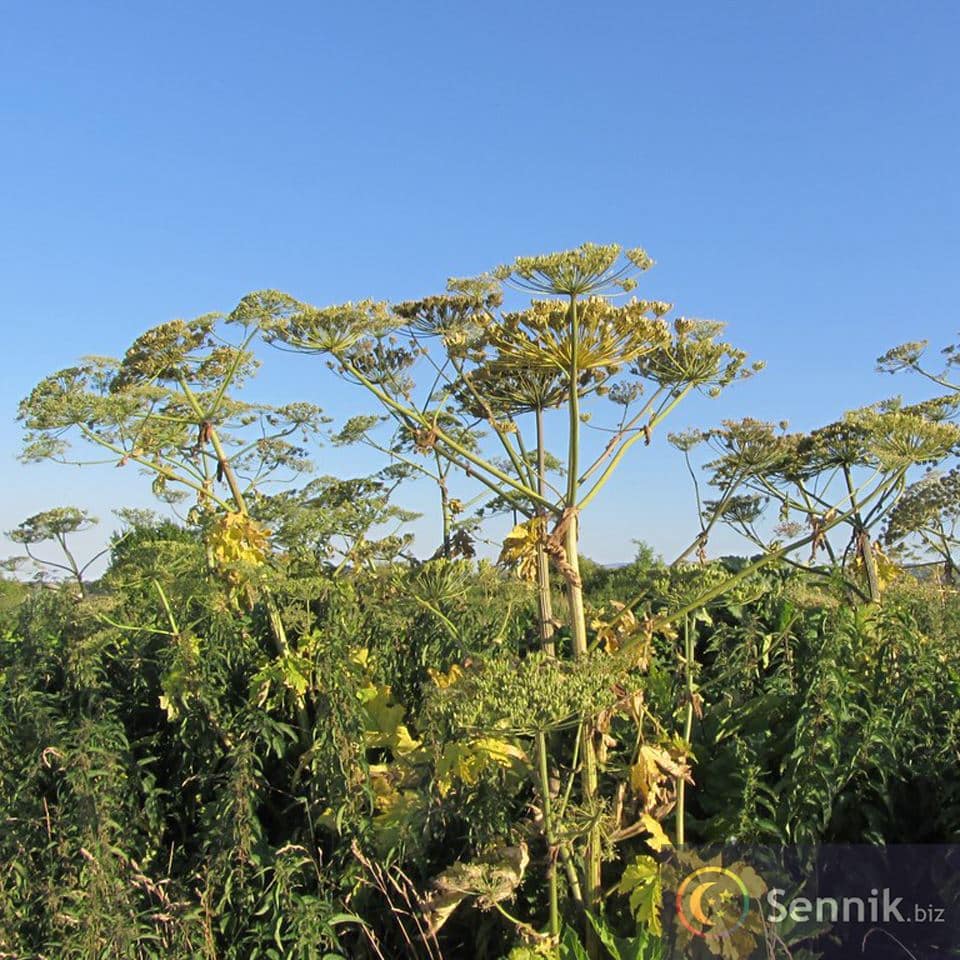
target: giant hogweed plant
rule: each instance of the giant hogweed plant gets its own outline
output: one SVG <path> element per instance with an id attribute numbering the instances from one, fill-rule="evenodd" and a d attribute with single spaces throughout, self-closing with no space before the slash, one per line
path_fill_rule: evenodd
<path id="1" fill-rule="evenodd" d="M 877 360 L 877 371 L 894 374 L 910 370 L 947 392 L 908 406 L 898 397 L 848 412 L 841 419 L 807 433 L 789 433 L 786 420 L 776 425 L 749 418 L 723 424 L 722 428 L 671 436 L 672 443 L 683 452 L 694 486 L 703 542 L 719 521 L 735 529 L 756 546 L 810 572 L 832 576 L 841 571 L 852 594 L 875 603 L 896 569 L 884 553 L 880 541 L 908 557 L 932 553 L 951 571 L 957 503 L 955 470 L 941 476 L 936 469 L 957 453 L 960 436 L 953 422 L 960 404 L 960 385 L 950 376 L 960 361 L 958 346 L 943 349 L 944 369 L 930 370 L 924 359 L 927 341 L 912 341 L 892 349 Z M 721 491 L 717 500 L 703 499 L 689 452 L 706 441 L 717 457 L 706 465 L 709 485 Z M 802 564 L 782 550 L 783 541 L 809 531 L 810 558 Z M 765 522 L 770 506 L 777 509 L 777 526 Z M 923 478 L 910 482 L 916 467 L 926 468 Z M 845 531 L 844 538 L 836 542 L 838 532 Z"/>
<path id="2" fill-rule="evenodd" d="M 541 585 L 541 637 L 548 657 L 554 650 L 547 559 L 558 569 L 564 584 L 572 659 L 586 664 L 591 644 L 578 559 L 581 517 L 632 448 L 649 442 L 669 414 L 695 389 L 714 395 L 747 372 L 744 353 L 722 339 L 722 324 L 683 318 L 668 323 L 669 303 L 627 297 L 652 262 L 643 250 L 586 244 L 572 251 L 518 259 L 478 279 L 450 281 L 447 294 L 395 305 L 368 300 L 317 309 L 273 290 L 244 298 L 233 317 L 260 325 L 268 339 L 283 348 L 327 356 L 334 372 L 375 397 L 401 433 L 414 438 L 415 452 L 450 463 L 527 518 L 506 540 L 501 558 Z M 597 714 L 580 717 L 572 769 L 581 769 L 579 804 L 583 825 L 576 849 L 558 842 L 545 731 L 538 731 L 537 764 L 544 830 L 550 852 L 548 877 L 551 938 L 560 933 L 555 859 L 568 853 L 577 866 L 569 871 L 571 894 L 590 910 L 600 906 L 605 809 L 599 765 L 607 748 Z M 545 475 L 546 429 L 544 411 L 555 408 L 566 418 L 562 487 L 556 489 Z M 605 393 L 617 402 L 622 413 L 607 426 L 606 443 L 593 451 L 585 440 L 586 404 Z M 528 305 L 516 310 L 503 309 L 504 288 L 533 295 Z M 486 446 L 474 441 L 479 427 L 488 433 Z M 649 776 L 664 773 L 651 758 Z"/>
<path id="3" fill-rule="evenodd" d="M 310 481 L 301 488 L 282 491 L 257 503 L 254 507 L 255 517 L 271 529 L 271 545 L 285 553 L 291 567 L 313 570 L 319 564 L 336 576 L 348 567 L 375 570 L 378 565 L 392 562 L 411 545 L 412 535 L 404 532 L 404 527 L 419 515 L 393 503 L 391 497 L 407 473 L 391 465 L 371 476 L 350 478 L 323 476 Z"/>
<path id="4" fill-rule="evenodd" d="M 941 563 L 949 583 L 957 582 L 957 549 L 960 545 L 958 526 L 960 519 L 960 467 L 955 463 L 945 471 L 932 471 L 911 485 L 889 515 L 883 533 L 884 544 L 912 561 Z M 942 366 L 932 368 L 926 356 L 928 341 L 912 341 L 891 349 L 877 360 L 877 370 L 892 374 L 909 372 L 945 391 L 934 403 L 942 407 L 946 415 L 952 415 L 960 402 L 960 379 L 955 375 L 960 362 L 960 344 L 950 344 L 941 350 Z"/>
<path id="5" fill-rule="evenodd" d="M 433 557 L 449 559 L 459 557 L 471 558 L 476 555 L 472 533 L 478 525 L 477 519 L 466 512 L 477 503 L 477 498 L 465 502 L 451 494 L 449 478 L 453 465 L 435 452 L 431 458 L 422 457 L 417 435 L 401 429 L 397 430 L 388 438 L 379 437 L 376 428 L 391 418 L 386 416 L 358 415 L 348 419 L 341 429 L 333 437 L 333 443 L 341 446 L 359 444 L 367 446 L 386 456 L 391 463 L 387 471 L 396 478 L 418 477 L 425 478 L 436 486 L 439 496 L 439 506 L 442 528 L 442 540 Z M 457 440 L 468 446 L 473 446 L 476 439 L 471 432 L 459 431 Z"/>
<path id="6" fill-rule="evenodd" d="M 147 331 L 133 343 L 121 361 L 95 356 L 43 379 L 20 405 L 19 418 L 27 429 L 22 459 L 77 463 L 111 463 L 119 467 L 138 466 L 151 478 L 156 495 L 176 501 L 193 494 L 199 507 L 219 508 L 224 512 L 243 512 L 280 470 L 289 478 L 310 469 L 306 445 L 324 421 L 318 408 L 308 403 L 277 407 L 242 401 L 233 395 L 259 366 L 250 349 L 257 329 L 244 328 L 238 343 L 228 341 L 216 314 L 189 321 L 173 320 Z M 78 458 L 72 444 L 78 439 L 101 451 L 98 461 Z"/>
<path id="7" fill-rule="evenodd" d="M 27 430 L 22 458 L 28 461 L 47 459 L 65 463 L 113 463 L 117 468 L 137 467 L 151 479 L 154 494 L 171 503 L 194 497 L 190 518 L 205 528 L 211 565 L 235 578 L 244 565 L 261 563 L 266 554 L 266 532 L 251 516 L 251 504 L 261 498 L 271 482 L 291 478 L 311 469 L 307 451 L 325 420 L 313 404 L 295 403 L 277 407 L 241 400 L 234 394 L 259 366 L 250 348 L 257 328 L 243 327 L 237 343 L 226 338 L 218 315 L 208 315 L 192 321 L 174 320 L 147 331 L 133 342 L 121 361 L 95 356 L 43 379 L 20 404 L 19 417 Z M 86 458 L 73 444 L 81 440 L 81 449 L 98 449 L 100 457 Z M 282 623 L 273 618 L 277 643 L 284 645 Z"/>
<path id="8" fill-rule="evenodd" d="M 47 568 L 68 575 L 76 585 L 80 598 L 86 597 L 87 585 L 84 578 L 87 570 L 109 551 L 109 547 L 103 549 L 82 563 L 77 560 L 74 552 L 67 540 L 73 534 L 91 529 L 99 521 L 80 508 L 67 506 L 43 511 L 26 519 L 6 535 L 12 542 L 22 545 L 27 556 L 41 573 Z M 62 560 L 54 560 L 36 555 L 30 548 L 38 544 L 53 541 L 59 545 Z M 5 564 L 15 569 L 23 558 L 14 556 Z"/>
<path id="9" fill-rule="evenodd" d="M 736 530 L 767 554 L 780 552 L 784 541 L 807 535 L 811 551 L 805 562 L 785 555 L 787 562 L 830 577 L 840 570 L 852 594 L 876 604 L 896 569 L 881 548 L 875 531 L 902 511 L 910 473 L 917 467 L 932 468 L 950 456 L 960 442 L 960 428 L 947 420 L 953 401 L 926 402 L 908 406 L 895 399 L 850 412 L 840 420 L 805 434 L 789 434 L 784 427 L 749 419 L 726 423 L 719 429 L 674 439 L 686 454 L 697 442 L 706 441 L 717 455 L 707 466 L 710 484 L 723 492 L 719 499 L 699 502 L 706 529 L 719 520 Z M 763 524 L 770 506 L 778 510 L 772 538 Z"/>
<path id="10" fill-rule="evenodd" d="M 875 605 L 898 571 L 873 538 L 873 532 L 886 521 L 888 531 L 908 497 L 907 478 L 913 468 L 938 464 L 957 447 L 960 431 L 946 420 L 953 403 L 937 401 L 905 406 L 897 399 L 850 412 L 841 420 L 805 434 L 787 434 L 786 423 L 775 425 L 748 418 L 738 422 L 726 421 L 720 429 L 673 435 L 669 439 L 683 454 L 694 485 L 701 530 L 693 544 L 674 562 L 674 568 L 696 547 L 700 557 L 717 522 L 731 526 L 761 550 L 760 556 L 737 573 L 699 591 L 692 600 L 682 599 L 668 606 L 661 623 L 682 624 L 683 642 L 681 661 L 686 688 L 682 738 L 689 743 L 695 713 L 702 715 L 702 695 L 695 682 L 697 621 L 709 622 L 708 604 L 723 596 L 729 602 L 735 588 L 749 585 L 751 576 L 775 560 L 834 581 L 839 577 L 849 594 Z M 720 491 L 717 500 L 704 500 L 690 452 L 705 441 L 716 457 L 706 464 L 710 485 Z M 677 838 L 684 839 L 684 782 L 678 781 Z M 765 513 L 770 505 L 777 507 L 777 523 L 771 529 Z M 796 557 L 801 547 L 810 547 L 808 558 Z M 636 601 L 630 601 L 622 611 L 632 611 Z M 842 530 L 837 547 L 830 539 Z M 821 552 L 828 562 L 818 563 Z"/>
<path id="11" fill-rule="evenodd" d="M 702 529 L 695 542 L 701 554 L 713 528 L 719 521 L 739 532 L 762 552 L 759 558 L 735 575 L 739 582 L 775 560 L 831 580 L 839 576 L 852 596 L 873 604 L 879 603 L 884 589 L 899 573 L 872 534 L 886 519 L 888 531 L 902 508 L 909 472 L 917 467 L 938 464 L 960 443 L 960 431 L 944 419 L 951 405 L 937 402 L 906 406 L 894 400 L 847 413 L 843 419 L 805 434 L 787 434 L 786 423 L 776 425 L 748 418 L 708 431 L 693 431 L 669 438 L 683 453 L 694 487 Z M 689 742 L 697 701 L 695 643 L 698 617 L 706 616 L 707 603 L 730 592 L 734 584 L 725 578 L 690 602 L 675 603 L 670 619 L 683 625 L 683 670 L 687 691 L 683 725 L 685 742 Z M 707 463 L 708 483 L 721 493 L 716 500 L 704 500 L 690 456 L 692 450 L 705 441 L 716 457 Z M 684 837 L 684 783 L 678 783 L 678 840 Z M 777 508 L 777 522 L 770 533 L 765 514 L 771 505 Z M 798 549 L 809 546 L 809 557 L 797 557 Z M 830 537 L 843 530 L 835 548 Z M 817 562 L 822 553 L 828 562 Z"/>
<path id="12" fill-rule="evenodd" d="M 172 503 L 194 497 L 189 519 L 203 528 L 209 569 L 222 579 L 230 603 L 251 607 L 260 602 L 266 610 L 273 644 L 281 659 L 290 653 L 287 634 L 278 604 L 269 590 L 262 589 L 264 566 L 270 553 L 267 530 L 253 517 L 251 507 L 262 499 L 271 482 L 290 479 L 311 469 L 308 453 L 325 420 L 317 406 L 303 402 L 277 407 L 238 399 L 237 392 L 259 367 L 251 348 L 259 330 L 254 326 L 238 325 L 239 337 L 228 339 L 220 315 L 207 315 L 191 321 L 174 320 L 149 330 L 135 340 L 120 361 L 97 356 L 44 378 L 20 404 L 19 417 L 27 430 L 22 459 L 75 463 L 110 463 L 119 468 L 138 468 L 150 478 L 155 496 Z M 298 709 L 301 738 L 307 738 L 311 721 L 303 705 Z"/>

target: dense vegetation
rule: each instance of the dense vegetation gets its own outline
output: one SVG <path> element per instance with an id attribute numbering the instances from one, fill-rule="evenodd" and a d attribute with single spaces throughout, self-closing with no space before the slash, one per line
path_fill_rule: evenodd
<path id="1" fill-rule="evenodd" d="M 694 477 L 696 536 L 672 564 L 642 548 L 633 565 L 609 571 L 579 556 L 579 531 L 624 457 L 660 440 L 660 426 L 692 391 L 715 395 L 756 370 L 713 322 L 667 318 L 669 303 L 624 298 L 651 263 L 644 251 L 587 245 L 565 253 L 524 259 L 415 303 L 355 303 L 319 309 L 272 290 L 248 295 L 229 316 L 171 322 L 141 335 L 120 362 L 96 357 L 44 379 L 21 405 L 26 459 L 75 460 L 84 448 L 148 475 L 159 499 L 190 508 L 180 522 L 123 510 L 104 575 L 90 583 L 69 538 L 92 521 L 81 509 L 61 506 L 26 520 L 10 536 L 62 580 L 5 581 L 0 599 L 0 956 L 23 958 L 607 957 L 660 957 L 660 852 L 690 842 L 956 842 L 960 820 L 960 601 L 954 588 L 959 391 L 948 376 L 925 366 L 922 344 L 906 344 L 880 359 L 884 371 L 912 370 L 936 387 L 924 403 L 878 402 L 806 435 L 751 419 L 669 438 Z M 331 371 L 376 403 L 376 412 L 333 425 L 309 402 L 270 406 L 240 399 L 260 342 L 327 358 Z M 380 450 L 384 465 L 374 476 L 308 479 L 311 446 L 322 436 Z M 401 493 L 415 476 L 435 483 L 440 541 L 429 559 L 413 558 Z M 716 525 L 731 525 L 750 541 L 751 558 L 707 559 Z M 476 557 L 490 515 L 516 518 L 496 564 Z M 504 308 L 512 290 L 535 298 Z"/>

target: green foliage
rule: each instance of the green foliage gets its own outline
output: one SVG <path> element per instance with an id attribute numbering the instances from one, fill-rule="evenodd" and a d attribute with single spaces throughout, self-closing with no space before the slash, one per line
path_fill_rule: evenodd
<path id="1" fill-rule="evenodd" d="M 403 478 L 389 473 L 389 469 L 375 476 L 349 479 L 326 477 L 315 479 L 299 490 L 284 491 L 261 499 L 254 506 L 254 515 L 271 530 L 273 543 L 293 556 L 338 565 L 368 565 L 392 561 L 411 545 L 412 536 L 402 532 L 404 525 L 419 516 L 390 502 L 390 497 Z"/>
<path id="2" fill-rule="evenodd" d="M 956 835 L 957 785 L 951 773 L 960 743 L 954 714 L 960 693 L 960 665 L 955 652 L 955 620 L 946 625 L 940 617 L 958 615 L 957 598 L 945 600 L 909 581 L 891 589 L 882 608 L 854 609 L 793 579 L 771 582 L 765 595 L 749 607 L 726 605 L 700 633 L 702 672 L 699 681 L 703 719 L 695 728 L 693 750 L 700 759 L 692 811 L 695 835 L 702 840 L 758 842 L 919 842 Z M 944 806 L 939 807 L 930 790 L 938 791 Z"/>
<path id="3" fill-rule="evenodd" d="M 502 655 L 484 662 L 475 662 L 454 681 L 437 690 L 431 698 L 430 715 L 434 722 L 449 724 L 451 731 L 478 733 L 504 733 L 529 736 L 535 733 L 558 729 L 576 723 L 583 714 L 596 714 L 613 705 L 615 696 L 611 691 L 613 682 L 624 679 L 622 666 L 603 653 L 594 654 L 584 662 L 574 664 L 538 652 L 520 659 L 512 659 Z"/>
<path id="4" fill-rule="evenodd" d="M 49 589 L 31 589 L 7 616 L 9 637 L 0 647 L 2 816 L 11 827 L 0 839 L 0 950 L 71 957 L 364 956 L 373 936 L 387 956 L 408 950 L 369 869 L 402 871 L 414 890 L 453 906 L 435 937 L 450 956 L 484 932 L 490 957 L 508 952 L 517 928 L 499 910 L 536 927 L 545 916 L 527 893 L 543 848 L 529 811 L 538 794 L 534 765 L 537 730 L 572 738 L 582 711 L 610 711 L 609 737 L 625 746 L 635 736 L 617 701 L 625 687 L 641 693 L 643 708 L 664 723 L 683 711 L 670 634 L 653 634 L 650 666 L 626 685 L 622 662 L 600 650 L 579 664 L 530 653 L 531 591 L 490 567 L 443 560 L 329 577 L 319 569 L 274 575 L 271 589 L 291 630 L 287 655 L 274 653 L 263 607 L 237 612 L 206 573 L 204 547 L 195 533 L 149 518 L 139 520 L 115 546 L 111 565 L 95 596 L 78 604 Z M 815 587 L 798 574 L 773 571 L 749 579 L 695 620 L 698 712 L 691 732 L 695 788 L 688 787 L 688 837 L 706 840 L 950 841 L 959 822 L 958 737 L 960 602 L 940 588 L 907 579 L 890 588 L 882 608 L 855 610 L 837 600 L 836 586 Z M 623 896 L 610 899 L 598 936 L 613 956 L 656 956 L 654 942 L 628 931 L 632 922 L 651 928 L 655 898 L 633 869 L 650 855 L 633 839 L 609 875 Z M 646 592 L 651 616 L 729 577 L 727 566 L 666 568 L 641 563 L 600 584 L 596 596 Z M 531 865 L 509 893 L 443 894 L 466 864 L 495 864 L 497 847 L 518 848 L 528 847 Z M 588 825 L 587 810 L 573 803 L 553 816 L 561 835 L 574 841 Z M 631 761 L 630 751 L 613 745 L 605 758 L 607 772 Z M 556 948 L 561 956 L 581 956 L 569 928 Z M 299 744 L 297 705 L 311 717 L 309 739 Z M 173 631 L 157 583 L 177 614 Z M 605 833 L 621 830 L 605 811 Z M 561 790 L 573 771 L 559 768 Z"/>
<path id="5" fill-rule="evenodd" d="M 638 925 L 658 936 L 662 931 L 660 913 L 662 905 L 662 887 L 660 877 L 660 867 L 651 856 L 637 856 L 625 869 L 615 891 L 628 897 L 631 913 Z"/>
<path id="6" fill-rule="evenodd" d="M 918 468 L 944 464 L 957 454 L 956 396 L 871 405 L 804 435 L 752 419 L 670 437 L 686 459 L 698 498 L 699 531 L 688 550 L 669 566 L 639 540 L 635 562 L 611 571 L 578 555 L 580 517 L 630 448 L 639 449 L 690 391 L 712 395 L 754 370 L 716 322 L 667 318 L 671 305 L 655 300 L 617 301 L 652 263 L 643 251 L 587 244 L 571 251 L 519 259 L 475 280 L 452 280 L 447 293 L 397 304 L 368 300 L 317 309 L 273 290 L 247 295 L 230 316 L 165 323 L 136 339 L 121 362 L 95 357 L 43 380 L 21 404 L 28 458 L 66 459 L 73 440 L 97 444 L 117 466 L 139 465 L 162 501 L 194 496 L 186 527 L 142 511 L 123 511 L 105 575 L 88 589 L 65 540 L 90 520 L 74 507 L 29 518 L 12 535 L 25 546 L 56 539 L 80 588 L 0 581 L 0 956 L 94 958 L 508 958 L 656 960 L 664 956 L 661 853 L 675 841 L 955 842 L 960 815 L 960 600 L 951 585 L 903 573 L 870 539 L 877 528 L 900 553 L 934 550 L 952 571 L 955 470 L 913 481 Z M 265 486 L 309 471 L 309 450 L 326 421 L 310 403 L 271 406 L 240 400 L 236 391 L 256 372 L 255 339 L 328 358 L 333 371 L 377 400 L 381 413 L 352 415 L 332 439 L 380 450 L 386 464 L 368 477 L 318 477 L 296 489 Z M 410 513 L 395 501 L 399 484 L 416 475 L 435 483 L 443 538 L 430 560 L 411 558 Z M 717 522 L 731 524 L 764 550 L 758 558 L 707 562 L 708 536 Z M 474 556 L 484 516 L 510 510 L 517 518 L 497 566 Z M 707 441 L 716 500 L 703 500 L 689 454 Z M 599 444 L 581 426 L 607 396 L 617 413 Z M 548 408 L 568 413 L 563 459 L 548 450 Z M 924 373 L 919 343 L 889 353 L 882 366 Z M 505 285 L 536 295 L 522 310 L 503 310 Z M 830 532 L 846 527 L 850 542 L 831 542 Z M 953 391 L 945 372 L 927 378 Z"/>

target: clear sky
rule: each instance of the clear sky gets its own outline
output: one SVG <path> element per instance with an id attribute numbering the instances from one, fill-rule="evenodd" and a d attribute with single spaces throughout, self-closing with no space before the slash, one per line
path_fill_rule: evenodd
<path id="1" fill-rule="evenodd" d="M 0 393 L 0 449 L 4 476 L 0 531 L 41 509 L 70 502 L 109 519 L 112 506 L 149 503 L 147 485 L 130 472 L 17 464 L 16 404 L 39 378 L 87 353 L 118 355 L 141 330 L 167 319 L 229 309 L 247 290 L 276 286 L 319 304 L 366 296 L 400 299 L 440 290 L 448 275 L 470 275 L 516 255 L 574 246 L 585 240 L 643 245 L 657 261 L 640 293 L 675 302 L 684 314 L 726 320 L 729 338 L 769 364 L 763 374 L 714 401 L 693 403 L 676 417 L 673 429 L 749 414 L 809 427 L 911 385 L 874 374 L 873 359 L 896 342 L 923 337 L 946 343 L 960 328 L 960 189 L 960 5 L 951 0 L 806 2 L 475 2 L 119 2 L 5 3 L 0 44 L 0 291 L 5 332 Z M 585 526 L 585 552 L 603 561 L 627 559 L 638 536 L 669 554 L 694 531 L 691 498 L 678 457 L 662 440 L 630 461 Z M 305 361 L 270 354 L 262 387 L 265 400 L 313 399 L 340 419 L 359 402 Z M 350 460 L 324 453 L 323 470 L 352 473 Z M 433 550 L 435 530 L 425 527 L 421 546 Z"/>

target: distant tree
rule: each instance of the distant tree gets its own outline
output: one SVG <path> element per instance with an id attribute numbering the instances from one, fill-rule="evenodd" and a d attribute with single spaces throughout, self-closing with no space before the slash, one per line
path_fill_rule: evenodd
<path id="1" fill-rule="evenodd" d="M 649 543 L 641 539 L 631 540 L 635 547 L 635 551 L 633 564 L 643 568 L 651 567 L 660 561 L 660 557 Z"/>

